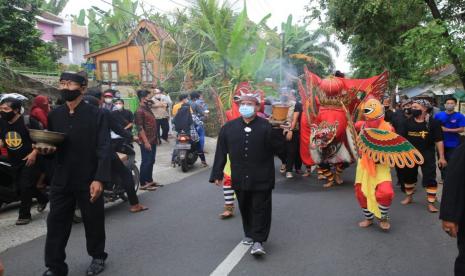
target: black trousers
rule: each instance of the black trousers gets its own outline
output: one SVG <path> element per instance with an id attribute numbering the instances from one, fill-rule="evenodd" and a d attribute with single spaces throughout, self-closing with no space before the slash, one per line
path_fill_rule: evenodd
<path id="1" fill-rule="evenodd" d="M 76 203 L 81 211 L 85 231 L 87 251 L 91 258 L 106 259 L 107 255 L 104 250 L 105 244 L 104 201 L 102 195 L 93 203 L 90 202 L 90 198 L 89 191 L 58 191 L 52 190 L 50 196 L 50 212 L 47 218 L 47 231 L 45 249 L 45 265 L 56 274 L 62 276 L 68 274 L 68 268 L 65 262 L 66 255 L 65 250 L 71 231 Z"/>
<path id="2" fill-rule="evenodd" d="M 405 186 L 402 173 L 403 173 L 403 169 L 399 168 L 396 165 L 395 169 L 397 177 L 397 186 L 398 184 L 401 188 L 401 191 L 404 192 L 405 192 Z"/>
<path id="3" fill-rule="evenodd" d="M 168 139 L 169 127 L 169 123 L 168 118 L 165 118 L 161 119 L 156 119 L 158 130 L 158 137 L 164 140 L 166 140 Z"/>
<path id="4" fill-rule="evenodd" d="M 236 197 L 238 201 L 242 219 L 244 232 L 245 236 L 252 239 L 256 242 L 265 242 L 268 238 L 271 224 L 272 204 L 272 190 L 260 191 L 245 191 L 235 190 Z"/>
<path id="5" fill-rule="evenodd" d="M 17 169 L 17 178 L 21 201 L 19 211 L 19 219 L 27 219 L 32 217 L 30 211 L 32 204 L 32 198 L 36 197 L 39 203 L 44 203 L 48 202 L 47 196 L 38 190 L 36 186 L 36 182 L 39 175 L 39 171 L 36 165 L 30 167 L 23 165 Z"/>
<path id="6" fill-rule="evenodd" d="M 422 182 L 423 187 L 437 187 L 436 174 L 436 159 L 434 150 L 430 150 L 422 152 L 424 159 L 424 163 L 420 166 L 423 175 Z M 418 170 L 418 164 L 412 168 L 405 167 L 401 169 L 401 173 L 403 182 L 408 184 L 412 184 L 417 182 Z"/>
<path id="7" fill-rule="evenodd" d="M 116 154 L 113 157 L 111 165 L 112 175 L 119 177 L 120 182 L 122 187 L 128 196 L 128 200 L 130 205 L 135 205 L 139 203 L 139 201 L 135 189 L 135 185 L 132 173 L 124 164 L 119 158 Z"/>
<path id="8" fill-rule="evenodd" d="M 465 221 L 463 218 L 462 220 L 459 224 L 459 229 L 457 237 L 457 241 L 458 249 L 459 253 L 456 259 L 454 268 L 455 276 L 461 276 L 465 275 Z"/>
<path id="9" fill-rule="evenodd" d="M 447 162 L 449 162 L 451 159 L 455 149 L 457 148 L 452 148 L 444 147 L 444 155 Z M 440 168 L 441 173 L 441 177 L 442 181 L 444 181 L 447 173 L 447 166 L 444 168 Z"/>
<path id="10" fill-rule="evenodd" d="M 294 131 L 293 134 L 292 138 L 290 141 L 286 141 L 286 172 L 292 172 L 294 168 L 295 167 L 299 169 L 300 169 L 301 165 L 298 167 L 298 164 L 296 163 L 300 158 L 299 146 L 300 138 L 300 134 L 298 131 Z"/>
<path id="11" fill-rule="evenodd" d="M 281 160 L 282 164 L 286 164 L 287 160 L 287 150 L 286 146 L 287 142 L 283 134 L 283 130 L 280 128 L 272 128 L 271 137 L 271 143 L 274 155 L 275 154 Z"/>

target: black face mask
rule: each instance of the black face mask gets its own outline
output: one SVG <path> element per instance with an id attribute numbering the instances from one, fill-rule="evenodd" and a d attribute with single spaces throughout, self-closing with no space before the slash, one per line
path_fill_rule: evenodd
<path id="1" fill-rule="evenodd" d="M 421 116 L 422 112 L 421 110 L 413 109 L 412 108 L 411 113 L 415 118 Z"/>
<path id="2" fill-rule="evenodd" d="M 154 103 L 152 100 L 147 100 L 146 99 L 145 104 L 147 107 L 152 107 Z"/>
<path id="3" fill-rule="evenodd" d="M 63 100 L 68 101 L 72 101 L 74 100 L 81 95 L 81 94 L 80 90 L 75 90 L 63 89 L 59 91 L 61 91 L 61 95 L 63 99 Z"/>
<path id="4" fill-rule="evenodd" d="M 8 122 L 12 120 L 15 117 L 16 113 L 15 115 L 14 111 L 7 112 L 1 111 L 3 112 L 0 112 L 1 119 L 2 119 Z"/>
<path id="5" fill-rule="evenodd" d="M 411 115 L 412 113 L 412 109 L 410 108 L 406 108 L 405 107 L 404 112 L 406 115 Z"/>

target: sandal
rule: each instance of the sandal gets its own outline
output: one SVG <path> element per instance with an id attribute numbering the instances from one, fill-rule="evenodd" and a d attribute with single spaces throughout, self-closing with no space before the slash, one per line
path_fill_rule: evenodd
<path id="1" fill-rule="evenodd" d="M 304 173 L 301 175 L 304 177 L 309 177 L 311 174 L 312 173 L 308 171 Z"/>
<path id="2" fill-rule="evenodd" d="M 149 209 L 149 208 L 139 204 L 138 203 L 137 207 L 133 208 L 135 209 L 131 208 L 130 209 L 129 211 L 132 213 L 135 213 L 145 211 Z"/>
<path id="3" fill-rule="evenodd" d="M 146 184 L 152 187 L 162 187 L 165 185 L 160 184 L 157 182 L 154 181 Z"/>
<path id="4" fill-rule="evenodd" d="M 157 188 L 158 187 L 152 186 L 149 184 L 145 184 L 147 185 L 140 186 L 140 190 L 142 190 L 155 191 Z"/>

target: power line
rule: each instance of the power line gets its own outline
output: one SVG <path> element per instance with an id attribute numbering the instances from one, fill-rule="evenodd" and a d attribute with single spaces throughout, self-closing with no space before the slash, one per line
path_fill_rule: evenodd
<path id="1" fill-rule="evenodd" d="M 147 2 L 143 0 L 141 0 L 142 2 L 143 3 L 151 7 L 152 8 L 153 8 L 159 11 L 164 14 L 165 14 L 169 13 L 165 11 Z"/>
<path id="2" fill-rule="evenodd" d="M 116 8 L 129 14 L 133 16 L 138 17 L 137 15 L 127 10 L 115 5 L 114 4 L 109 2 L 105 0 L 100 0 L 103 2 L 113 7 L 114 8 Z"/>
<path id="3" fill-rule="evenodd" d="M 189 7 L 174 0 L 168 0 L 171 2 L 185 8 L 189 8 Z"/>

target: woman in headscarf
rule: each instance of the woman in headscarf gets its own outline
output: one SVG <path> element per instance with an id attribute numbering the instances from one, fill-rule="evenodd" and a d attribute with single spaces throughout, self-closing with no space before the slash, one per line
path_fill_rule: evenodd
<path id="1" fill-rule="evenodd" d="M 46 129 L 48 126 L 48 122 L 47 117 L 50 110 L 49 100 L 47 96 L 39 95 L 34 98 L 30 113 L 30 116 L 35 119 L 40 123 L 42 128 Z"/>

